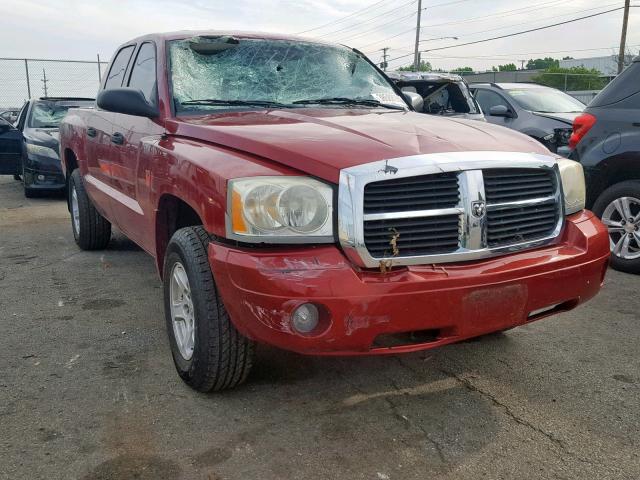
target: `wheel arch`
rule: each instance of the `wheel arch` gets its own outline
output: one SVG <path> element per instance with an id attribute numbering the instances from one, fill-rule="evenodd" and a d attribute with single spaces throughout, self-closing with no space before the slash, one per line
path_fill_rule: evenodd
<path id="1" fill-rule="evenodd" d="M 203 216 L 199 213 L 198 209 L 182 198 L 172 193 L 165 193 L 159 197 L 155 217 L 155 240 L 156 260 L 157 268 L 161 278 L 163 277 L 164 258 L 167 246 L 174 233 L 181 228 L 192 226 L 204 225 Z"/>
<path id="2" fill-rule="evenodd" d="M 592 169 L 592 175 L 598 177 L 589 182 L 587 205 L 591 207 L 604 191 L 608 188 L 619 183 L 630 180 L 640 180 L 640 171 L 638 167 L 639 158 L 634 158 L 633 154 L 627 153 L 603 159 L 596 167 Z"/>

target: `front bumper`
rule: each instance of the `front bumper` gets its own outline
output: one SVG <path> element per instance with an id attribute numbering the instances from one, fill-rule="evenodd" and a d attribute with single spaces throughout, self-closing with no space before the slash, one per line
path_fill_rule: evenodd
<path id="1" fill-rule="evenodd" d="M 65 188 L 66 181 L 62 171 L 60 160 L 54 161 L 49 160 L 45 161 L 34 160 L 33 158 L 29 158 L 26 163 L 24 168 L 25 182 L 30 189 L 56 190 Z"/>
<path id="2" fill-rule="evenodd" d="M 406 267 L 383 274 L 377 271 L 356 269 L 336 246 L 272 249 L 265 251 L 242 249 L 211 243 L 208 252 L 218 289 L 233 322 L 240 332 L 257 341 L 305 354 L 334 355 L 386 354 L 422 350 L 528 323 L 557 312 L 569 310 L 593 297 L 601 288 L 609 258 L 609 240 L 607 230 L 592 213 L 586 211 L 568 218 L 559 241 L 553 245 L 476 262 Z M 293 310 L 305 301 L 320 304 L 330 320 L 318 335 L 302 335 L 291 329 L 290 318 Z M 392 334 L 399 339 L 390 344 L 385 340 Z"/>

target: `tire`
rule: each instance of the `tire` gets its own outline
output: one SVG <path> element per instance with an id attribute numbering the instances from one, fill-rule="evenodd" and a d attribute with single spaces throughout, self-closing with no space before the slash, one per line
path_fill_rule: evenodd
<path id="1" fill-rule="evenodd" d="M 219 391 L 236 387 L 246 380 L 253 363 L 255 344 L 238 332 L 232 323 L 216 288 L 207 254 L 207 247 L 211 236 L 200 226 L 182 228 L 173 235 L 167 248 L 164 264 L 164 294 L 166 323 L 172 355 L 177 372 L 186 384 L 199 392 Z M 171 309 L 174 301 L 181 306 Z M 180 287 L 186 283 L 186 290 Z M 177 280 L 182 275 L 182 281 Z"/>
<path id="2" fill-rule="evenodd" d="M 21 179 L 23 184 L 24 194 L 26 198 L 35 198 L 37 195 L 37 191 L 30 187 L 27 183 L 26 176 L 24 168 L 24 163 L 22 166 L 22 179 Z"/>
<path id="3" fill-rule="evenodd" d="M 622 182 L 614 185 L 605 190 L 598 198 L 593 207 L 593 212 L 609 227 L 612 250 L 611 265 L 614 269 L 624 272 L 640 274 L 640 181 L 636 180 Z M 629 205 L 631 216 L 634 221 L 630 223 L 628 218 L 624 221 L 625 225 L 621 227 L 622 217 L 620 208 L 614 205 L 617 200 L 621 203 L 617 205 Z M 626 233 L 629 244 L 616 252 L 616 246 L 620 246 L 619 242 Z"/>
<path id="4" fill-rule="evenodd" d="M 86 192 L 82 178 L 78 169 L 71 174 L 68 191 L 68 199 L 71 216 L 71 221 L 74 238 L 78 246 L 83 250 L 98 250 L 106 248 L 111 238 L 111 223 L 107 220 L 96 210 Z M 74 213 L 74 201 L 78 211 Z M 74 200 L 74 193 L 76 197 Z"/>

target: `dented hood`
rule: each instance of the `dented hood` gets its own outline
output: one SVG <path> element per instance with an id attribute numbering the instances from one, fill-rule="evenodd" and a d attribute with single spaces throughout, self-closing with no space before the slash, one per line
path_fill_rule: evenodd
<path id="1" fill-rule="evenodd" d="M 297 109 L 238 112 L 192 117 L 181 117 L 167 122 L 168 133 L 196 139 L 223 147 L 241 151 L 285 165 L 332 182 L 338 181 L 340 169 L 376 161 L 419 154 L 466 151 L 508 151 L 550 153 L 539 143 L 526 136 L 505 128 L 470 120 L 438 117 L 415 113 L 389 110 L 347 109 Z"/>

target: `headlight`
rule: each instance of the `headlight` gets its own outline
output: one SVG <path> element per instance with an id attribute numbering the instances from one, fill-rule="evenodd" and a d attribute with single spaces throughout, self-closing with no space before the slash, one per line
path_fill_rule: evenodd
<path id="1" fill-rule="evenodd" d="M 333 191 L 331 187 L 319 181 L 306 177 L 285 177 L 259 177 L 230 180 L 227 211 L 227 233 L 229 238 L 247 241 L 282 243 L 310 243 L 333 242 Z"/>
<path id="2" fill-rule="evenodd" d="M 558 163 L 560 174 L 561 174 L 565 206 L 565 212 L 567 215 L 582 211 L 585 207 L 586 189 L 583 168 L 581 164 L 572 160 L 560 159 Z"/>
<path id="3" fill-rule="evenodd" d="M 34 155 L 47 157 L 55 159 L 58 159 L 59 157 L 58 153 L 53 149 L 48 147 L 27 143 L 26 146 L 28 155 Z"/>

